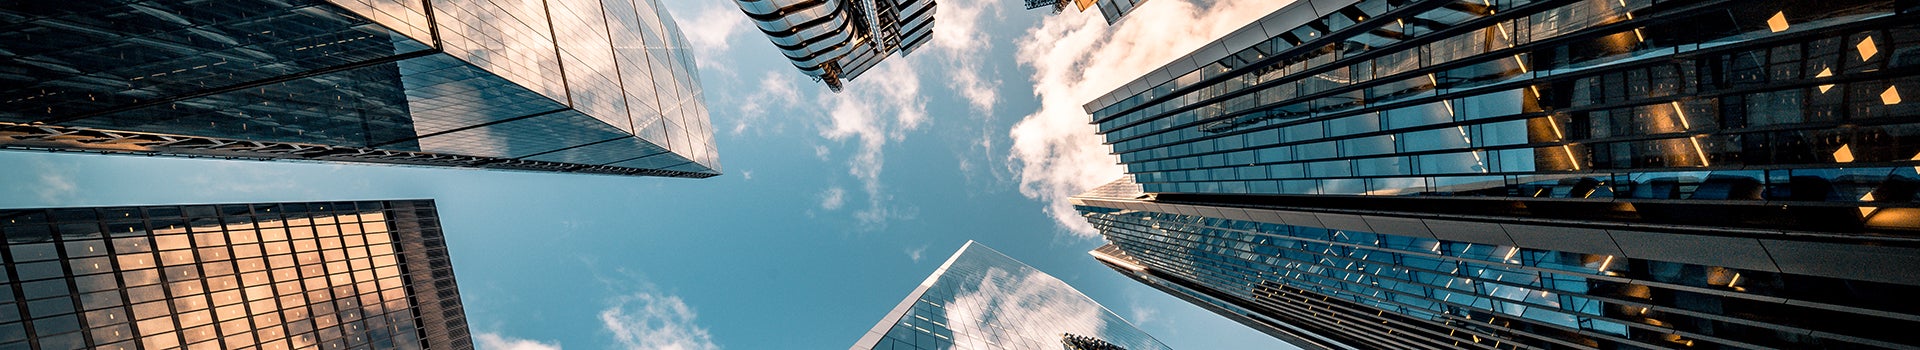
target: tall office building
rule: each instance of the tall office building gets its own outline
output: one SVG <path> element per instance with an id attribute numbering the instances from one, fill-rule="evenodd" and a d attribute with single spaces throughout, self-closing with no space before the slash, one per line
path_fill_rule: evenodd
<path id="1" fill-rule="evenodd" d="M 6 236 L 6 268 L 0 300 L 0 349 L 472 349 L 455 280 L 431 200 L 315 203 L 282 203 L 0 210 L 0 228 Z"/>
<path id="2" fill-rule="evenodd" d="M 495 1 L 349 0 L 117 1 L 20 1 L 0 11 L 0 148 L 72 150 L 111 153 L 252 159 L 329 161 L 627 175 L 710 177 L 720 173 L 695 65 L 683 37 L 665 11 L 648 0 Z"/>
<path id="3" fill-rule="evenodd" d="M 735 0 L 740 8 L 790 61 L 802 72 L 824 83 L 833 91 L 840 92 L 845 81 L 851 81 L 895 52 L 906 55 L 927 41 L 933 29 L 935 0 Z"/>
<path id="4" fill-rule="evenodd" d="M 1130 178 L 1074 200 L 1114 246 L 1095 252 L 1121 270 L 1302 346 L 1332 348 L 1912 348 L 1920 344 L 1920 311 L 1904 296 L 1920 293 L 1920 225 L 1920 120 L 1903 95 L 1920 90 L 1919 26 L 1910 1 L 1475 1 L 1310 0 L 1297 2 L 1086 105 L 1100 131 L 1126 166 Z"/>
<path id="5" fill-rule="evenodd" d="M 1098 7 L 1106 22 L 1110 25 L 1116 22 L 1135 8 L 1143 4 L 1147 0 L 1025 0 L 1025 7 L 1030 10 L 1050 7 L 1053 13 L 1058 14 L 1070 5 L 1076 7 L 1078 11 L 1084 11 L 1092 7 Z"/>
<path id="6" fill-rule="evenodd" d="M 1138 350 L 1167 350 L 1166 346 L 1060 280 L 978 243 L 969 241 L 851 347 L 856 350 L 1013 349 Z"/>

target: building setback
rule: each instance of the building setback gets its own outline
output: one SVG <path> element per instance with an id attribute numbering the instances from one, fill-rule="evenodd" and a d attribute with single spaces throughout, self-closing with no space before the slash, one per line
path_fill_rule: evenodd
<path id="1" fill-rule="evenodd" d="M 904 56 L 929 40 L 934 24 L 935 0 L 874 0 L 852 1 L 830 0 L 734 0 L 740 8 L 773 43 L 801 72 L 822 82 L 835 92 L 840 92 L 845 81 L 851 81 L 895 52 L 899 52 Z"/>
<path id="2" fill-rule="evenodd" d="M 1920 59 L 1911 47 L 1920 34 L 1911 3 L 1900 1 L 1491 1 L 1301 0 L 1085 105 L 1099 131 L 1126 167 L 1129 177 L 1072 199 L 1112 245 L 1093 251 L 1096 258 L 1128 276 L 1303 347 L 1332 349 L 1888 348 L 1920 347 L 1920 310 L 1904 296 L 1920 294 L 1920 257 L 1920 110 L 1904 99 L 1920 89 Z"/>
<path id="3" fill-rule="evenodd" d="M 503 5 L 493 1 L 350 0 L 118 1 L 23 2 L 0 10 L 0 90 L 0 148 L 270 160 L 302 160 L 649 176 L 710 177 L 720 173 L 695 65 L 683 37 L 665 10 L 648 0 L 559 0 Z"/>
<path id="4" fill-rule="evenodd" d="M 1167 350 L 1166 346 L 1060 280 L 978 243 L 969 241 L 851 347 L 856 350 L 1013 349 Z"/>
<path id="5" fill-rule="evenodd" d="M 0 349 L 77 349 L 254 348 L 266 350 L 301 349 L 472 349 L 457 287 L 432 200 L 194 205 L 0 210 L 0 228 L 6 236 L 6 273 L 0 308 Z"/>

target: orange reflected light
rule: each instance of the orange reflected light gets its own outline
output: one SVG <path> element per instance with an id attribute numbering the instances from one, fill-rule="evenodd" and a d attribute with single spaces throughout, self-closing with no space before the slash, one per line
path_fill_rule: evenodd
<path id="1" fill-rule="evenodd" d="M 1872 37 L 1867 37 L 1856 45 L 1856 49 L 1860 55 L 1862 61 L 1866 61 L 1877 54 L 1877 47 Z"/>

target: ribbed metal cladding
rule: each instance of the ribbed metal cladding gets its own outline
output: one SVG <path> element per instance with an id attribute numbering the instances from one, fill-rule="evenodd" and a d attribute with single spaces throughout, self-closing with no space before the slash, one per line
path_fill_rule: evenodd
<path id="1" fill-rule="evenodd" d="M 815 78 L 837 92 L 843 88 L 845 82 L 856 78 L 895 52 L 906 55 L 929 39 L 933 26 L 934 0 L 735 0 L 739 7 L 774 44 L 801 72 Z"/>
<path id="2" fill-rule="evenodd" d="M 424 339 L 429 349 L 472 349 L 473 347 L 444 237 L 438 223 L 438 216 L 432 201 L 398 201 L 394 206 L 397 237 L 406 248 L 402 250 L 410 292 L 414 297 L 423 327 Z"/>

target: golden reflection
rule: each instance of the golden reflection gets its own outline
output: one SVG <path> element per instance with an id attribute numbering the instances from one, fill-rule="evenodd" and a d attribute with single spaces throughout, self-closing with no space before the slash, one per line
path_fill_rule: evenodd
<path id="1" fill-rule="evenodd" d="M 1866 206 L 1862 206 L 1858 208 L 1863 218 L 1869 216 L 1874 212 L 1878 210 L 1878 207 Z M 1875 200 L 1872 193 L 1870 192 L 1860 198 L 1860 201 L 1865 202 L 1871 202 Z"/>
<path id="2" fill-rule="evenodd" d="M 1840 148 L 1833 152 L 1832 155 L 1836 163 L 1849 163 L 1854 161 L 1855 157 L 1848 144 L 1843 144 Z"/>
<path id="3" fill-rule="evenodd" d="M 1789 25 L 1783 11 L 1777 13 L 1766 21 L 1770 30 L 1775 33 L 1784 31 L 1788 29 Z"/>
<path id="4" fill-rule="evenodd" d="M 1877 54 L 1877 47 L 1872 37 L 1869 36 L 1856 45 L 1856 49 L 1860 55 L 1862 61 L 1867 61 Z"/>
<path id="5" fill-rule="evenodd" d="M 1879 95 L 1884 105 L 1894 105 L 1903 102 L 1895 86 L 1890 86 Z"/>
<path id="6" fill-rule="evenodd" d="M 1815 78 L 1823 78 L 1832 76 L 1831 68 L 1823 68 L 1822 71 L 1815 75 Z M 1824 84 L 1817 87 L 1823 94 L 1829 91 L 1835 84 Z"/>

